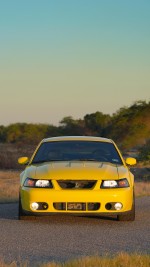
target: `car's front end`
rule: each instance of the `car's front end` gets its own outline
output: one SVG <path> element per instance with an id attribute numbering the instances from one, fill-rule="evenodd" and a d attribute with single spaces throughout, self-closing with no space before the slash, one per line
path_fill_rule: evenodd
<path id="1" fill-rule="evenodd" d="M 59 213 L 69 213 L 86 215 L 93 214 L 102 214 L 117 215 L 120 220 L 126 219 L 129 220 L 134 220 L 134 177 L 125 163 L 119 151 L 115 146 L 113 142 L 107 139 L 75 137 L 70 139 L 67 136 L 65 140 L 60 138 L 56 139 L 52 139 L 52 138 L 42 142 L 34 154 L 25 170 L 21 174 L 20 205 L 20 217 L 31 215 L 47 215 Z M 55 156 L 59 146 L 64 158 L 61 157 L 59 152 L 59 157 L 55 158 L 51 156 L 51 160 L 47 158 L 47 160 L 41 159 L 41 155 L 45 154 L 45 149 L 42 143 L 50 153 L 54 152 L 54 147 L 56 147 Z M 94 143 L 94 148 L 97 147 L 99 152 L 100 150 L 99 144 L 102 143 L 103 153 L 103 161 L 97 152 L 93 151 L 93 141 Z M 83 151 L 86 141 L 88 145 L 88 149 Z M 77 152 L 73 148 L 74 144 L 77 146 Z M 47 149 L 50 142 L 54 142 L 49 145 L 51 148 Z M 111 153 L 111 160 L 107 160 Z M 70 147 L 70 155 L 68 150 L 67 146 Z M 78 153 L 80 152 L 82 146 L 82 153 Z M 104 158 L 104 149 L 106 153 Z M 63 143 L 64 148 L 61 147 Z M 90 155 L 94 153 L 93 157 Z"/>

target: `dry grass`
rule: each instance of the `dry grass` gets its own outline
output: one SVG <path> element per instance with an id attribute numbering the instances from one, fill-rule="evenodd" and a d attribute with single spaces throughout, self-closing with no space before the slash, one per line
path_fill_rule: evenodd
<path id="1" fill-rule="evenodd" d="M 19 176 L 20 172 L 18 171 L 0 171 L 0 202 L 2 203 L 7 202 L 11 202 L 18 201 L 19 185 Z"/>
<path id="2" fill-rule="evenodd" d="M 19 177 L 20 171 L 0 171 L 0 203 L 13 202 L 18 201 L 19 185 Z M 135 196 L 149 196 L 150 194 L 150 182 L 135 182 Z"/>
<path id="3" fill-rule="evenodd" d="M 135 195 L 136 197 L 141 196 L 150 196 L 150 182 L 135 182 Z"/>
<path id="4" fill-rule="evenodd" d="M 19 263 L 15 262 L 15 261 L 9 264 L 5 264 L 1 259 L 0 264 L 0 266 L 3 267 L 138 267 L 150 267 L 150 255 L 146 255 L 132 254 L 130 255 L 126 253 L 120 253 L 116 256 L 112 257 L 107 256 L 105 257 L 96 256 L 80 258 L 76 260 L 71 261 L 64 263 L 57 263 L 53 262 L 45 263 L 35 263 L 30 264 L 29 262 Z"/>
<path id="5" fill-rule="evenodd" d="M 19 170 L 17 169 L 22 169 L 22 166 L 18 164 L 18 158 L 23 156 L 27 156 L 30 158 L 35 148 L 35 146 L 33 145 L 25 145 L 25 146 L 17 144 L 6 144 L 0 143 L 0 169 L 4 169 L 7 170 L 12 169 Z"/>

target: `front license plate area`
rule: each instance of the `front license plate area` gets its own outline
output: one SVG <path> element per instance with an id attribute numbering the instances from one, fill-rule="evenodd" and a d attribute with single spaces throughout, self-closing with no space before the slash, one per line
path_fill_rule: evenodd
<path id="1" fill-rule="evenodd" d="M 77 211 L 86 210 L 86 203 L 76 203 L 72 202 L 74 203 L 67 203 L 67 210 L 72 210 Z"/>

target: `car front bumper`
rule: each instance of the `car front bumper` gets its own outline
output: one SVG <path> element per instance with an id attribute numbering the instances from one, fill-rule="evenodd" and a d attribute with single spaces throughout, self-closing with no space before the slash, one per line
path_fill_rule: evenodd
<path id="1" fill-rule="evenodd" d="M 23 187 L 20 192 L 21 198 L 21 203 L 24 213 L 29 214 L 45 215 L 53 213 L 59 213 L 90 214 L 118 214 L 127 212 L 131 210 L 133 201 L 133 191 L 131 187 L 125 188 L 104 189 L 94 190 L 63 190 L 36 188 L 29 188 Z M 36 210 L 32 208 L 32 203 L 39 203 L 40 208 Z M 121 203 L 123 207 L 119 210 L 115 209 L 115 203 Z"/>

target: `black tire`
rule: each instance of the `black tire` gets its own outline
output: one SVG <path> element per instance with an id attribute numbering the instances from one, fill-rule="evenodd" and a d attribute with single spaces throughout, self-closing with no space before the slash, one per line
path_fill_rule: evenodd
<path id="1" fill-rule="evenodd" d="M 135 198 L 133 195 L 133 202 L 131 211 L 127 212 L 129 213 L 117 215 L 117 220 L 120 221 L 134 221 L 135 219 Z"/>
<path id="2" fill-rule="evenodd" d="M 37 218 L 34 216 L 32 216 L 24 214 L 23 210 L 22 209 L 21 198 L 19 194 L 19 200 L 18 215 L 18 219 L 21 220 L 34 220 Z"/>

